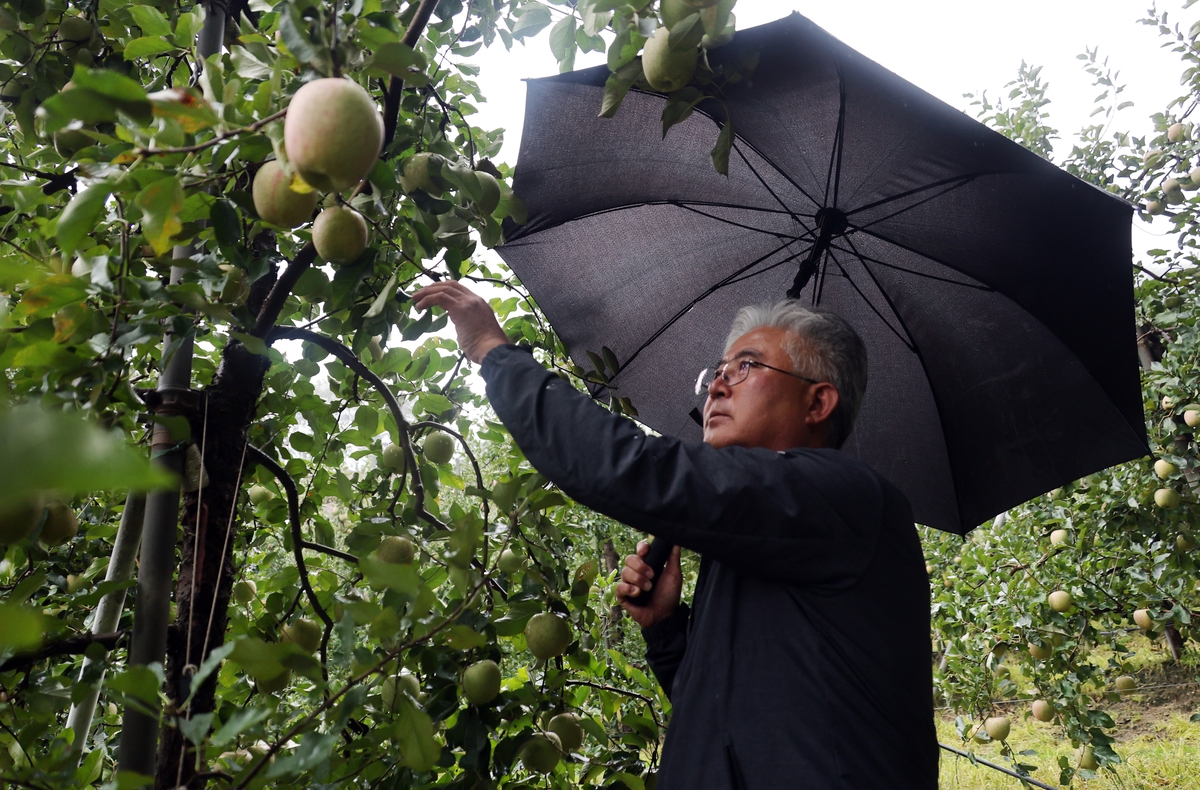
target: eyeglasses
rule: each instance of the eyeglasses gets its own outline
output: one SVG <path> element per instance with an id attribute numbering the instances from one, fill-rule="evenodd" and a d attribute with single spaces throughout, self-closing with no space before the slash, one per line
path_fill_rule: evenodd
<path id="1" fill-rule="evenodd" d="M 752 367 L 758 367 L 776 371 L 813 384 L 820 383 L 819 381 L 748 358 L 741 358 L 728 363 L 720 363 L 713 368 L 705 369 L 700 372 L 695 385 L 695 394 L 699 396 L 706 393 L 711 385 L 717 378 L 721 378 L 727 386 L 735 386 L 746 379 Z"/>

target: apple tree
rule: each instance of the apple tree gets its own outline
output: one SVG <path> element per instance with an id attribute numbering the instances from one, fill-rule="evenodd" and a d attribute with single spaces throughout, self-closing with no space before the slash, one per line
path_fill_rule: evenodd
<path id="1" fill-rule="evenodd" d="M 543 32 L 566 69 L 578 50 L 608 50 L 615 78 L 607 113 L 633 84 L 652 85 L 661 64 L 685 114 L 716 77 L 704 68 L 706 50 L 729 40 L 732 2 L 652 4 L 518 0 L 230 0 L 187 6 L 155 0 L 24 0 L 0 7 L 1 192 L 0 203 L 0 415 L 5 485 L 0 508 L 0 781 L 22 787 L 331 786 L 646 786 L 652 784 L 668 703 L 642 665 L 607 591 L 629 533 L 574 506 L 531 468 L 490 413 L 442 316 L 415 313 L 407 294 L 425 282 L 458 277 L 490 289 L 507 332 L 572 381 L 603 372 L 574 369 L 532 300 L 486 250 L 503 242 L 503 221 L 524 222 L 508 164 L 496 160 L 504 133 L 471 123 L 482 97 L 470 58 L 486 46 L 519 46 Z"/>
<path id="2" fill-rule="evenodd" d="M 960 714 L 956 724 L 963 739 L 996 740 L 984 723 L 1002 717 L 1030 717 L 1058 728 L 1078 749 L 1075 758 L 1051 766 L 1023 749 L 1015 735 L 1002 751 L 1019 770 L 1063 783 L 1120 766 L 1121 756 L 1114 746 L 1115 720 L 1105 709 L 1137 689 L 1134 635 L 1146 636 L 1167 661 L 1179 661 L 1199 635 L 1193 620 L 1200 612 L 1200 561 L 1196 525 L 1200 516 L 1196 427 L 1200 426 L 1200 338 L 1197 334 L 1196 197 L 1200 184 L 1200 149 L 1192 135 L 1192 120 L 1200 85 L 1194 64 L 1200 59 L 1200 24 L 1182 27 L 1164 12 L 1144 19 L 1182 59 L 1184 94 L 1152 118 L 1144 133 L 1112 132 L 1116 113 L 1127 105 L 1117 74 L 1095 51 L 1080 56 L 1099 93 L 1093 124 L 1081 131 L 1059 165 L 1139 207 L 1134 221 L 1152 223 L 1164 244 L 1135 260 L 1137 332 L 1148 437 L 1153 457 L 1108 469 L 1045 494 L 984 525 L 962 541 L 947 535 L 925 532 L 933 602 L 936 679 L 939 701 Z M 1048 125 L 1050 94 L 1037 68 L 1023 66 L 1001 101 L 974 97 L 983 121 L 1051 160 L 1058 132 Z"/>

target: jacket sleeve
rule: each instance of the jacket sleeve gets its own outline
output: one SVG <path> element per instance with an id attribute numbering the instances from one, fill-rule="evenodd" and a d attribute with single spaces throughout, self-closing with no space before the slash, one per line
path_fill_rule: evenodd
<path id="1" fill-rule="evenodd" d="M 781 453 L 759 448 L 714 448 L 708 444 L 648 435 L 631 421 L 608 411 L 540 365 L 529 352 L 512 345 L 493 348 L 480 368 L 492 407 L 534 467 L 576 501 L 638 529 L 708 556 L 732 568 L 777 581 L 812 584 L 843 584 L 857 577 L 868 564 L 880 530 L 883 502 L 882 482 L 867 466 L 837 451 L 799 449 Z"/>
<path id="2" fill-rule="evenodd" d="M 682 661 L 687 645 L 690 610 L 686 603 L 681 603 L 669 617 L 642 630 L 642 634 L 647 646 L 646 655 L 647 660 L 668 699 L 672 699 L 673 680 Z"/>

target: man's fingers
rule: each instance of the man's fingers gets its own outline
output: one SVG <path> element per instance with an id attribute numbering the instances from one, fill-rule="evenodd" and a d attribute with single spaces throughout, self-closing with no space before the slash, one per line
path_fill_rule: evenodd
<path id="1" fill-rule="evenodd" d="M 644 575 L 648 578 L 653 578 L 654 574 L 654 570 L 638 556 L 634 555 L 630 555 L 626 558 L 625 569 L 630 569 L 639 574 Z"/>
<path id="2" fill-rule="evenodd" d="M 622 570 L 621 581 L 636 589 L 648 590 L 652 585 L 650 579 L 650 575 L 627 566 Z"/>
<path id="3" fill-rule="evenodd" d="M 640 541 L 637 545 L 636 552 L 637 556 L 641 557 L 645 556 L 649 549 L 649 543 L 645 541 Z"/>

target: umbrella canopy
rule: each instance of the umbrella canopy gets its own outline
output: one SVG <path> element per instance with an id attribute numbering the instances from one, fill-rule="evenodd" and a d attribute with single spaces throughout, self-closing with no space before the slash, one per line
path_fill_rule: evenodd
<path id="1" fill-rule="evenodd" d="M 919 523 L 962 534 L 992 516 L 1058 485 L 1147 452 L 1135 341 L 1130 205 L 1064 172 L 867 59 L 796 13 L 782 20 L 738 33 L 732 43 L 710 54 L 714 61 L 760 52 L 753 78 L 726 88 L 724 104 L 708 101 L 661 140 L 662 95 L 632 90 L 613 120 L 596 117 L 608 69 L 601 67 L 528 82 L 526 120 L 513 188 L 530 210 L 526 226 L 509 226 L 500 253 L 533 295 L 580 366 L 590 368 L 585 352 L 610 348 L 620 361 L 619 394 L 632 400 L 643 423 L 664 434 L 698 440 L 693 387 L 699 371 L 717 360 L 737 309 L 793 295 L 848 318 L 862 336 L 869 352 L 870 380 L 856 427 L 843 449 L 863 459 L 907 494 Z M 715 173 L 709 154 L 726 110 L 736 132 L 727 177 Z"/>

